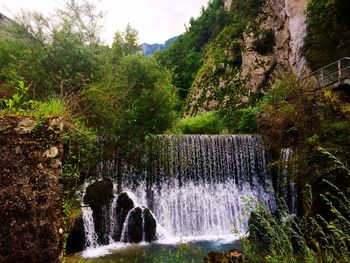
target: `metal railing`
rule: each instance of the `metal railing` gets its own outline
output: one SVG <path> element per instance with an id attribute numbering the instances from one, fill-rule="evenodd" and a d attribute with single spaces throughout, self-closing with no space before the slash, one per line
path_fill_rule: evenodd
<path id="1" fill-rule="evenodd" d="M 345 79 L 350 79 L 350 59 L 349 57 L 345 57 L 341 59 L 318 70 L 310 74 L 310 75 L 315 77 L 317 80 L 318 86 L 321 87 L 329 86 L 329 85 L 340 82 Z"/>

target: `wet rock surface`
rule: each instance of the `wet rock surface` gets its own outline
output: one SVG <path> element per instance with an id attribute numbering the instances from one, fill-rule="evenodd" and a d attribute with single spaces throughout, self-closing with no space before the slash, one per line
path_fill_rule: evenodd
<path id="1" fill-rule="evenodd" d="M 122 193 L 118 195 L 116 208 L 116 212 L 117 228 L 115 240 L 120 240 L 125 220 L 130 210 L 134 208 L 134 203 L 132 199 L 130 198 L 126 192 L 122 192 Z"/>
<path id="2" fill-rule="evenodd" d="M 148 208 L 145 208 L 143 211 L 144 225 L 144 233 L 145 241 L 147 242 L 151 242 L 155 240 L 156 238 L 156 221 L 154 217 Z"/>
<path id="3" fill-rule="evenodd" d="M 111 200 L 113 197 L 113 185 L 111 181 L 109 180 L 103 180 L 94 183 L 88 186 L 86 190 L 86 193 L 84 197 L 84 203 L 90 206 L 91 208 L 98 207 L 109 204 Z"/>
<path id="4" fill-rule="evenodd" d="M 86 193 L 84 197 L 84 203 L 90 206 L 93 212 L 93 217 L 95 228 L 96 233 L 98 237 L 98 243 L 102 245 L 107 245 L 109 242 L 108 234 L 107 233 L 105 223 L 106 213 L 111 202 L 113 198 L 113 183 L 109 180 L 104 180 L 93 183 L 86 188 Z"/>
<path id="5" fill-rule="evenodd" d="M 137 207 L 132 210 L 128 216 L 127 220 L 126 230 L 126 234 L 123 238 L 122 242 L 135 243 L 139 243 L 143 241 L 150 242 L 156 240 L 156 221 L 152 214 L 148 208 L 141 207 Z"/>
<path id="6" fill-rule="evenodd" d="M 130 213 L 127 224 L 127 231 L 125 239 L 123 240 L 124 242 L 133 243 L 139 243 L 142 241 L 143 237 L 143 231 L 142 208 L 140 207 L 135 207 Z"/>
<path id="7" fill-rule="evenodd" d="M 21 117 L 5 117 L 0 119 L 0 213 L 1 217 L 0 232 L 0 262 L 58 262 L 62 251 L 63 243 L 63 225 L 61 211 L 62 197 L 63 193 L 60 181 L 62 174 L 61 166 L 56 164 L 61 162 L 62 152 L 62 146 L 59 139 L 59 132 L 54 134 L 49 129 L 49 124 L 45 123 L 38 125 L 34 119 Z M 49 157 L 44 154 L 51 147 L 55 147 L 55 154 Z M 46 142 L 50 142 L 49 147 Z"/>

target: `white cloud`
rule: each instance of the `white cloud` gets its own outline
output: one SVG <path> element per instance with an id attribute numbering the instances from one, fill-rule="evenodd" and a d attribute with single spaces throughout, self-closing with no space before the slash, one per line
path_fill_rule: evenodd
<path id="1" fill-rule="evenodd" d="M 209 0 L 94 0 L 99 9 L 107 12 L 103 22 L 104 32 L 102 32 L 102 39 L 109 44 L 113 39 L 114 33 L 124 29 L 128 22 L 139 31 L 140 42 L 154 43 L 156 42 L 161 43 L 173 36 L 178 35 L 185 31 L 185 27 L 191 16 L 196 17 L 200 14 L 201 6 L 206 5 Z M 21 9 L 28 10 L 34 10 L 39 11 L 47 15 L 53 12 L 54 9 L 62 7 L 64 2 L 59 0 L 1 0 L 0 8 L 0 12 L 10 17 L 14 17 Z"/>

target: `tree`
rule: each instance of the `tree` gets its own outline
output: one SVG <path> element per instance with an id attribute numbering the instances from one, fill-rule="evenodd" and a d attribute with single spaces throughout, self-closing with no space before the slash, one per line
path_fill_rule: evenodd
<path id="1" fill-rule="evenodd" d="M 16 23 L 13 26 L 11 39 L 6 40 L 0 47 L 0 53 L 5 52 L 7 53 L 6 59 L 0 62 L 6 69 L 4 73 L 0 72 L 1 80 L 11 85 L 19 80 L 23 80 L 27 83 L 32 83 L 32 88 L 33 96 L 41 98 L 53 94 L 59 94 L 63 95 L 78 92 L 87 86 L 101 78 L 100 71 L 102 63 L 102 55 L 105 51 L 105 48 L 99 44 L 98 31 L 99 27 L 98 20 L 102 15 L 96 11 L 93 5 L 86 1 L 79 4 L 76 1 L 72 0 L 66 3 L 65 7 L 57 12 L 54 19 L 48 18 L 36 12 L 26 12 L 19 16 Z M 6 74 L 9 70 L 14 74 Z"/>
<path id="2" fill-rule="evenodd" d="M 350 9 L 350 2 L 347 0 L 312 0 L 308 2 L 308 18 L 307 22 L 308 28 L 308 34 L 305 42 L 304 52 L 311 66 L 315 70 L 348 55 L 350 51 L 350 16 L 347 14 Z"/>
<path id="3" fill-rule="evenodd" d="M 115 71 L 115 69 L 121 58 L 127 55 L 131 55 L 136 53 L 140 51 L 141 50 L 138 43 L 138 32 L 129 24 L 128 24 L 123 32 L 116 32 L 114 38 L 110 52 L 110 62 Z"/>
<path id="4" fill-rule="evenodd" d="M 139 150 L 148 134 L 160 134 L 170 127 L 174 122 L 176 115 L 174 109 L 177 104 L 177 98 L 176 91 L 171 82 L 171 76 L 169 72 L 165 70 L 154 60 L 138 53 L 121 57 L 114 76 L 105 79 L 100 83 L 91 87 L 84 92 L 84 108 L 89 111 L 89 123 L 95 126 L 102 138 L 105 138 L 106 142 L 104 150 L 116 154 L 116 158 L 130 161 L 130 159 L 138 158 Z"/>
<path id="5" fill-rule="evenodd" d="M 186 32 L 180 36 L 165 50 L 157 54 L 156 57 L 160 64 L 170 70 L 173 74 L 173 84 L 180 89 L 180 97 L 184 100 L 199 70 L 203 63 L 204 53 L 205 46 L 218 35 L 225 25 L 229 24 L 231 20 L 230 14 L 225 10 L 223 0 L 210 0 L 207 8 L 202 8 L 202 13 L 197 19 L 191 18 L 190 21 L 190 25 Z"/>

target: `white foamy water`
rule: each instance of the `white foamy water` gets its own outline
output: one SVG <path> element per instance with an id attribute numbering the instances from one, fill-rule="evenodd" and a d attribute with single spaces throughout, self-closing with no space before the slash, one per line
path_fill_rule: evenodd
<path id="1" fill-rule="evenodd" d="M 297 215 L 297 201 L 298 195 L 297 186 L 295 182 L 291 177 L 291 168 L 288 164 L 293 154 L 293 150 L 290 148 L 285 148 L 281 150 L 280 157 L 280 161 L 282 161 L 283 162 L 281 167 L 279 171 L 279 179 L 278 186 L 284 200 L 285 201 L 290 213 L 293 215 Z"/>
<path id="2" fill-rule="evenodd" d="M 210 241 L 222 243 L 235 241 L 247 232 L 248 218 L 250 211 L 245 208 L 246 199 L 264 203 L 271 211 L 275 210 L 276 205 L 272 189 L 271 176 L 267 170 L 267 160 L 262 139 L 258 136 L 246 135 L 234 135 L 214 136 L 204 135 L 170 136 L 158 136 L 146 149 L 150 152 L 145 153 L 145 170 L 138 173 L 124 165 L 124 189 L 133 200 L 135 205 L 147 207 L 151 210 L 157 222 L 157 230 L 158 244 L 176 244 L 180 242 L 187 242 Z M 114 249 L 122 249 L 128 246 L 123 243 L 116 243 L 110 238 L 110 245 L 84 251 L 83 257 L 98 257 L 110 253 Z M 116 218 L 115 214 L 116 196 L 115 196 L 106 217 L 109 222 L 109 236 L 113 236 L 116 227 L 112 221 Z M 130 211 L 124 223 L 120 241 L 126 241 Z M 113 163 L 109 163 L 108 172 L 118 170 Z"/>

